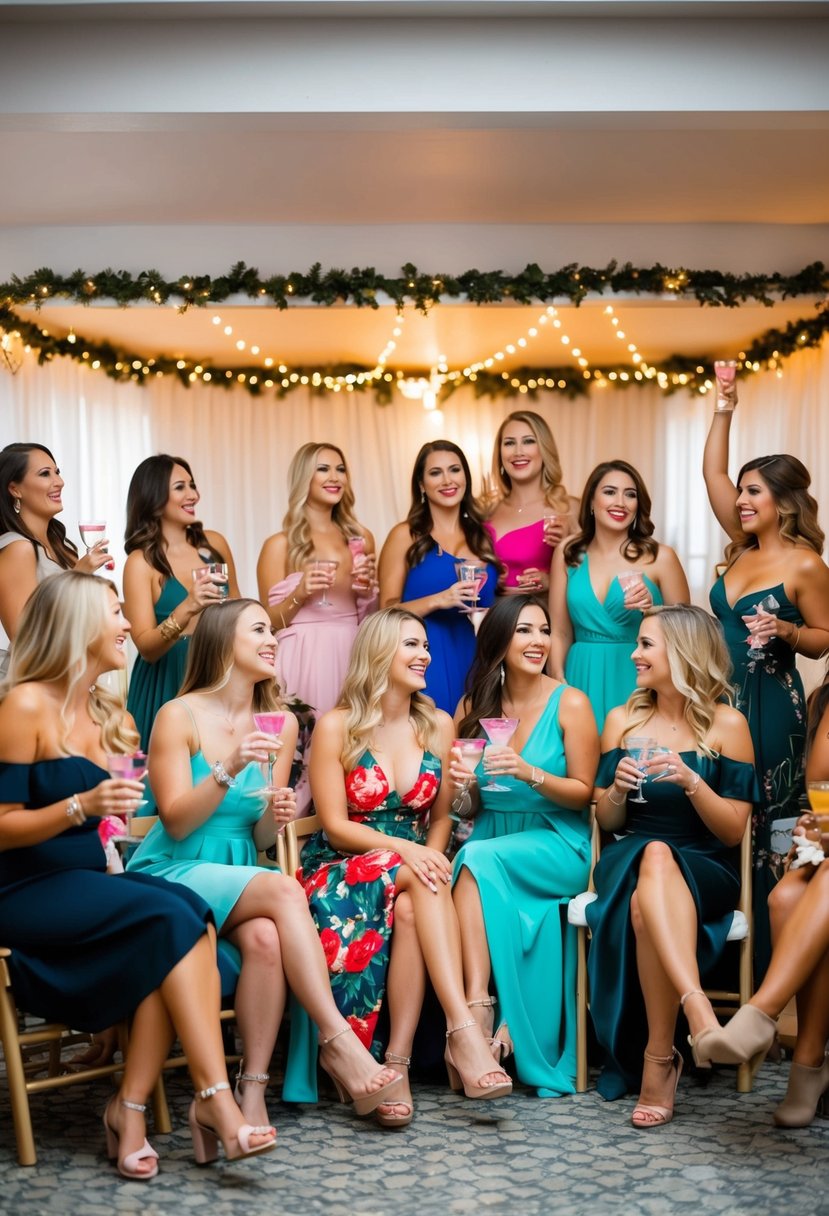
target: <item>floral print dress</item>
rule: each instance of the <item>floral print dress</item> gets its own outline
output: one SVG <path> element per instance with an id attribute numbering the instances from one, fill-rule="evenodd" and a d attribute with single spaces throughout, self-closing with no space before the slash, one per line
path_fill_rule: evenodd
<path id="1" fill-rule="evenodd" d="M 395 878 L 402 861 L 398 853 L 383 848 L 347 857 L 334 851 L 322 830 L 310 838 L 303 851 L 301 879 L 325 954 L 336 1005 L 365 1046 L 380 1060 L 383 1046 L 376 1038 L 376 1027 L 385 991 L 396 893 Z M 430 810 L 440 787 L 440 758 L 427 751 L 422 756 L 418 777 L 412 789 L 403 795 L 391 788 L 384 772 L 368 750 L 345 778 L 349 821 L 364 824 L 385 835 L 424 843 Z"/>

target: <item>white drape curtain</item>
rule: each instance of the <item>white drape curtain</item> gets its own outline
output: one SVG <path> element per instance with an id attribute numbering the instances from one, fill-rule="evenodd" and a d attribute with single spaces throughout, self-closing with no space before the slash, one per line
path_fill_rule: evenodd
<path id="1" fill-rule="evenodd" d="M 226 534 L 236 559 L 243 593 L 256 594 L 255 566 L 263 539 L 280 528 L 287 502 L 286 473 L 293 452 L 305 441 L 329 440 L 344 448 L 351 468 L 359 518 L 374 531 L 379 546 L 392 525 L 407 514 L 412 460 L 423 441 L 441 436 L 453 439 L 465 450 L 476 480 L 490 467 L 493 435 L 504 415 L 523 405 L 545 415 L 557 439 L 567 488 L 578 497 L 589 472 L 600 460 L 622 457 L 640 469 L 652 495 L 657 537 L 675 546 L 687 571 L 695 602 L 705 603 L 715 563 L 720 559 L 724 538 L 710 513 L 701 476 L 702 451 L 712 406 L 712 398 L 680 393 L 666 400 L 655 386 L 597 390 L 586 400 L 569 401 L 553 392 L 501 401 L 474 398 L 471 388 L 453 394 L 437 416 L 400 395 L 386 408 L 359 394 L 314 396 L 301 389 L 283 401 L 251 398 L 244 390 L 156 381 L 146 388 L 116 384 L 100 373 L 61 359 L 40 369 L 31 356 L 15 378 L 0 371 L 0 445 L 22 439 L 45 443 L 54 453 L 66 479 L 64 523 L 77 541 L 77 520 L 90 515 L 105 517 L 120 580 L 126 492 L 131 473 L 143 457 L 162 450 L 186 457 L 192 465 L 202 496 L 202 518 L 207 526 Z M 824 528 L 829 529 L 829 343 L 820 350 L 803 351 L 788 361 L 782 379 L 770 371 L 740 381 L 740 402 L 733 427 L 732 472 L 745 460 L 761 454 L 787 451 L 801 458 L 810 470 Z"/>

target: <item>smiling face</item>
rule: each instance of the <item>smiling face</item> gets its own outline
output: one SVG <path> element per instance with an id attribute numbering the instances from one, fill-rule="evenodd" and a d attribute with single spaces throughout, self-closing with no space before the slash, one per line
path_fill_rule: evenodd
<path id="1" fill-rule="evenodd" d="M 313 468 L 306 501 L 310 504 L 331 508 L 342 500 L 348 478 L 346 467 L 340 454 L 335 449 L 323 448 L 319 452 Z"/>
<path id="2" fill-rule="evenodd" d="M 666 685 L 671 685 L 672 681 L 664 633 L 658 617 L 645 617 L 640 626 L 636 647 L 631 656 L 636 672 L 636 688 L 652 688 L 657 689 Z"/>
<path id="3" fill-rule="evenodd" d="M 237 621 L 234 637 L 233 662 L 238 671 L 252 675 L 258 681 L 274 676 L 277 647 L 274 631 L 267 613 L 259 604 L 248 606 L 241 612 Z"/>
<path id="4" fill-rule="evenodd" d="M 174 464 L 170 474 L 169 495 L 162 513 L 162 520 L 186 526 L 192 524 L 196 518 L 196 507 L 201 498 L 191 475 L 182 465 Z"/>
<path id="5" fill-rule="evenodd" d="M 62 495 L 64 480 L 50 455 L 41 449 L 32 449 L 29 453 L 26 471 L 21 481 L 9 483 L 9 491 L 20 507 L 20 514 L 25 521 L 48 521 L 63 510 Z"/>
<path id="6" fill-rule="evenodd" d="M 528 605 L 520 611 L 514 632 L 504 658 L 508 673 L 539 674 L 543 673 L 550 651 L 550 627 L 543 609 L 536 605 Z"/>
<path id="7" fill-rule="evenodd" d="M 747 533 L 755 534 L 768 528 L 777 528 L 779 524 L 779 517 L 774 497 L 761 473 L 756 468 L 745 472 L 738 487 L 737 509 L 739 514 L 741 527 Z"/>
<path id="8" fill-rule="evenodd" d="M 90 658 L 102 673 L 108 671 L 122 669 L 126 666 L 126 640 L 132 627 L 124 615 L 122 605 L 116 594 L 111 588 L 107 588 L 107 603 L 102 631 L 90 650 Z"/>
<path id="9" fill-rule="evenodd" d="M 502 433 L 500 448 L 501 463 L 508 477 L 515 482 L 528 482 L 539 476 L 542 470 L 542 457 L 537 437 L 526 423 L 516 420 L 506 424 Z"/>
<path id="10" fill-rule="evenodd" d="M 400 626 L 400 640 L 389 669 L 389 685 L 399 687 L 409 692 L 422 691 L 426 685 L 426 670 L 430 662 L 430 658 L 425 629 L 420 622 L 413 619 L 405 619 Z"/>
<path id="11" fill-rule="evenodd" d="M 638 496 L 636 486 L 632 478 L 621 470 L 612 469 L 600 481 L 595 490 L 591 504 L 597 528 L 601 527 L 619 533 L 626 533 L 634 521 L 638 507 Z"/>
<path id="12" fill-rule="evenodd" d="M 460 504 L 467 489 L 467 482 L 463 467 L 456 454 L 450 451 L 437 450 L 431 452 L 426 458 L 420 483 L 421 490 L 431 504 L 441 506 L 454 506 Z"/>

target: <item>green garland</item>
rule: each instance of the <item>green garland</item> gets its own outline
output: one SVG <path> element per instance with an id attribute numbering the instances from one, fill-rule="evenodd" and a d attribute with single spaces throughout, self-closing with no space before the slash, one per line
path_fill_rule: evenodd
<path id="1" fill-rule="evenodd" d="M 360 307 L 380 307 L 376 296 L 381 292 L 403 308 L 408 302 L 424 312 L 444 298 L 464 297 L 477 304 L 509 301 L 525 305 L 564 298 L 578 306 L 588 293 L 628 293 L 695 298 L 700 305 L 735 307 L 752 299 L 770 307 L 777 298 L 829 294 L 829 275 L 820 261 L 793 275 L 735 275 L 713 271 L 673 270 L 657 265 L 644 269 L 612 262 L 602 269 L 569 265 L 548 274 L 532 263 L 517 276 L 471 270 L 459 276 L 426 276 L 411 265 L 402 267 L 402 277 L 386 278 L 372 268 L 322 272 L 318 263 L 308 272 L 261 279 L 257 270 L 239 263 L 221 278 L 183 276 L 170 283 L 151 270 L 134 277 L 128 272 L 107 269 L 91 277 L 79 270 L 65 278 L 46 268 L 0 286 L 0 329 L 19 333 L 24 343 L 37 351 L 40 365 L 60 355 L 103 371 L 113 379 L 144 384 L 154 377 L 175 375 L 186 388 L 197 381 L 230 387 L 243 386 L 251 395 L 273 394 L 282 398 L 298 388 L 327 393 L 337 381 L 340 392 L 372 392 L 380 405 L 391 402 L 396 380 L 424 374 L 422 370 L 389 370 L 370 376 L 371 368 L 356 364 L 293 367 L 282 372 L 257 365 L 227 367 L 161 356 L 152 358 L 72 334 L 60 339 L 15 312 L 13 305 L 41 305 L 56 296 L 87 304 L 93 299 L 111 299 L 123 307 L 144 300 L 162 305 L 178 297 L 181 310 L 218 304 L 235 295 L 267 299 L 280 310 L 301 297 L 324 307 L 345 301 Z M 570 398 L 584 396 L 596 382 L 622 388 L 653 378 L 667 395 L 680 389 L 704 391 L 712 375 L 710 355 L 672 356 L 647 373 L 632 364 L 602 365 L 601 371 L 585 372 L 576 367 L 530 367 L 447 379 L 441 391 L 441 400 L 469 382 L 477 396 L 508 397 L 555 390 Z M 829 305 L 820 304 L 814 315 L 762 333 L 739 357 L 741 371 L 772 367 L 798 350 L 819 345 L 829 330 Z"/>

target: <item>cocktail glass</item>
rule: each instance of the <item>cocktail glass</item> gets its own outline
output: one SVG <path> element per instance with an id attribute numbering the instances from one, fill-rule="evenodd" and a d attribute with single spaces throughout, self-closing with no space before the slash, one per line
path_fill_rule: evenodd
<path id="1" fill-rule="evenodd" d="M 480 719 L 480 724 L 493 747 L 504 747 L 508 746 L 519 724 L 519 719 L 500 717 L 498 718 L 486 718 Z M 493 792 L 508 792 L 510 787 L 497 782 L 493 774 L 484 788 Z"/>
<path id="2" fill-rule="evenodd" d="M 641 774 L 638 785 L 636 796 L 629 796 L 629 801 L 637 803 L 643 803 L 647 801 L 642 795 L 642 786 L 646 776 L 646 763 L 653 751 L 657 746 L 657 741 L 650 737 L 633 737 L 627 740 L 627 752 L 633 759 Z"/>
<path id="3" fill-rule="evenodd" d="M 315 559 L 314 563 L 315 567 L 329 574 L 335 575 L 339 564 L 339 560 L 329 559 Z M 321 599 L 317 601 L 319 606 L 329 607 L 333 604 L 327 597 L 327 588 L 324 588 Z"/>
<path id="4" fill-rule="evenodd" d="M 96 544 L 104 538 L 106 530 L 106 523 L 102 521 L 86 522 L 79 522 L 79 532 L 88 554 Z M 115 566 L 114 560 L 111 557 L 103 567 L 108 570 L 114 570 Z"/>
<path id="5" fill-rule="evenodd" d="M 147 756 L 142 752 L 137 752 L 133 754 L 112 754 L 107 756 L 107 767 L 109 775 L 112 779 L 127 779 L 139 781 L 143 781 L 147 773 Z M 135 807 L 124 812 L 123 816 L 126 822 L 126 833 L 128 838 L 132 838 L 132 815 L 140 808 L 147 805 L 147 799 L 141 799 Z"/>

